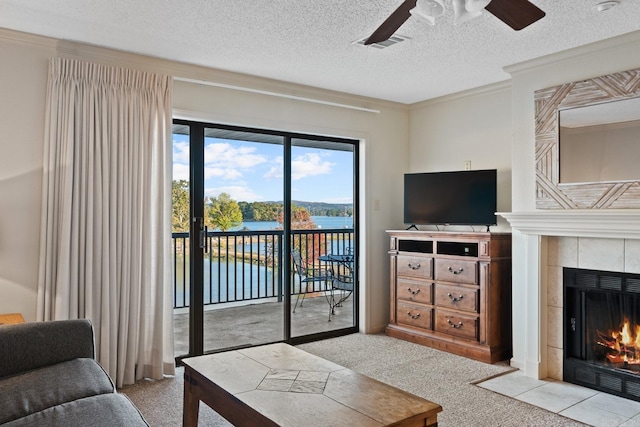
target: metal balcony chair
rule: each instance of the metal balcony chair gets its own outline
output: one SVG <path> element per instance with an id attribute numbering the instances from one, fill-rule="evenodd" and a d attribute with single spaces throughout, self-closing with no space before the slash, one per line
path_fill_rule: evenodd
<path id="1" fill-rule="evenodd" d="M 354 287 L 353 262 L 351 258 L 351 261 L 343 262 L 338 263 L 333 269 L 332 279 L 332 283 L 328 297 L 329 307 L 330 305 L 329 320 L 331 322 L 331 316 L 335 314 L 335 307 L 341 307 L 344 301 L 346 301 L 353 292 Z"/>
<path id="2" fill-rule="evenodd" d="M 299 276 L 300 282 L 300 289 L 297 295 L 296 302 L 293 309 L 294 314 L 299 302 L 301 307 L 302 306 L 307 293 L 314 291 L 314 283 L 319 282 L 325 282 L 325 288 L 321 290 L 327 290 L 326 283 L 332 281 L 331 271 L 326 268 L 309 265 L 302 257 L 300 253 L 297 249 L 293 249 L 291 252 L 295 273 Z M 302 301 L 300 301 L 300 296 L 302 293 Z"/>

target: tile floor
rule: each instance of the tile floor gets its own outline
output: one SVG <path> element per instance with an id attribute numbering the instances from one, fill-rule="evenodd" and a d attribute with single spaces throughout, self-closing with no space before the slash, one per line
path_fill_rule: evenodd
<path id="1" fill-rule="evenodd" d="M 587 388 L 551 379 L 539 380 L 524 376 L 523 372 L 518 370 L 477 384 L 478 386 L 528 403 L 589 425 L 612 427 L 616 426 L 627 427 L 640 427 L 640 402 L 626 399 Z"/>

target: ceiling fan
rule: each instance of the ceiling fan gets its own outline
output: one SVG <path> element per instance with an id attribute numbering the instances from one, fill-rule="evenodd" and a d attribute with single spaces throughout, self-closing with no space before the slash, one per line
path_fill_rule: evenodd
<path id="1" fill-rule="evenodd" d="M 457 23 L 480 15 L 482 9 L 486 10 L 515 30 L 520 30 L 530 25 L 545 16 L 545 12 L 527 0 L 450 0 L 453 4 Z M 388 39 L 414 14 L 427 20 L 433 26 L 436 18 L 444 14 L 444 0 L 405 0 L 372 34 L 363 44 L 367 45 L 382 42 Z"/>

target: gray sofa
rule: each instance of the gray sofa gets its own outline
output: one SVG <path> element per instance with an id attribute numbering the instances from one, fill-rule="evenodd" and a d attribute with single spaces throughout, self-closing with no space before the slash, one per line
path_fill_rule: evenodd
<path id="1" fill-rule="evenodd" d="M 0 426 L 92 426 L 96 427 L 135 426 L 149 426 L 140 412 L 127 397 L 117 392 L 109 376 L 95 360 L 93 327 L 88 320 L 39 322 L 0 326 Z"/>

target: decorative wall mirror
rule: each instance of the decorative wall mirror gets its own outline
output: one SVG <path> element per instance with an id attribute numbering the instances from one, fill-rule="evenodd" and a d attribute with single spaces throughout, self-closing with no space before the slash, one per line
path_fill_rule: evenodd
<path id="1" fill-rule="evenodd" d="M 640 208 L 640 86 L 640 68 L 591 79 L 560 85 L 535 92 L 536 131 L 536 206 L 540 209 L 581 209 Z"/>

